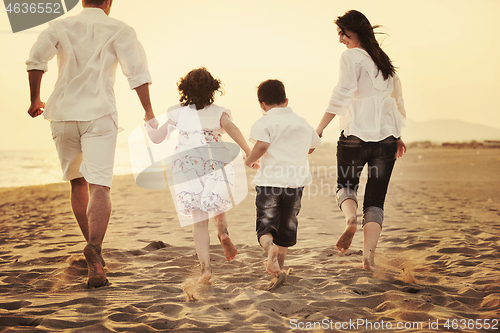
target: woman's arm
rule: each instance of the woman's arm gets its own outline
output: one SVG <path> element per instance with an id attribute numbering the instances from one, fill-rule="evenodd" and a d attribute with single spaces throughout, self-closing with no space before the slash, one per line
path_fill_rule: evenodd
<path id="1" fill-rule="evenodd" d="M 398 141 L 398 148 L 396 156 L 398 158 L 402 157 L 405 152 L 406 154 L 406 146 L 401 138 L 399 138 Z"/>
<path id="2" fill-rule="evenodd" d="M 324 130 L 333 119 L 336 115 L 331 113 L 325 112 L 316 130 L 317 133 L 320 138 L 322 137 L 323 133 Z"/>
<path id="3" fill-rule="evenodd" d="M 227 133 L 244 151 L 247 157 L 249 156 L 251 151 L 247 142 L 239 129 L 230 119 L 228 114 L 224 112 L 221 118 L 220 122 L 221 126 Z"/>

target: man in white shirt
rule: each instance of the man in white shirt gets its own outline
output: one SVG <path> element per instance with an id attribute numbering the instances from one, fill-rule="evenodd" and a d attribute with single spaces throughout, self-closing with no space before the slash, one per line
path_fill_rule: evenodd
<path id="1" fill-rule="evenodd" d="M 26 61 L 31 93 L 31 103 L 28 112 L 32 118 L 42 114 L 51 121 L 51 128 L 63 172 L 63 179 L 71 182 L 71 203 L 75 217 L 88 244 L 83 251 L 88 264 L 88 288 L 96 288 L 109 284 L 103 269 L 104 263 L 101 253 L 103 240 L 108 224 L 111 212 L 110 188 L 112 180 L 117 131 L 117 112 L 113 89 L 117 64 L 119 63 L 131 89 L 135 89 L 144 108 L 146 121 L 154 117 L 149 94 L 149 85 L 152 81 L 148 70 L 146 56 L 133 28 L 118 20 L 108 17 L 113 0 L 83 0 L 84 10 L 78 15 L 50 22 L 49 27 L 40 34 L 30 53 L 29 59 Z M 58 80 L 46 105 L 40 98 L 40 88 L 42 76 L 47 70 L 47 64 L 57 53 L 58 59 Z"/>
<path id="2" fill-rule="evenodd" d="M 275 287 L 287 277 L 283 269 L 287 248 L 296 244 L 298 222 L 297 218 L 301 205 L 301 199 L 304 186 L 310 184 L 312 180 L 308 162 L 308 154 L 311 148 L 318 148 L 321 144 L 321 140 L 315 130 L 308 124 L 306 120 L 294 113 L 288 104 L 283 83 L 278 80 L 268 80 L 261 83 L 258 88 L 258 96 L 260 105 L 265 114 L 251 127 L 250 140 L 256 143 L 251 153 L 246 160 L 246 165 L 254 169 L 258 168 L 258 160 L 262 157 L 259 170 L 253 181 L 257 192 L 256 200 L 257 212 L 256 227 L 258 241 L 268 255 L 267 269 L 268 273 L 276 278 L 273 282 Z"/>

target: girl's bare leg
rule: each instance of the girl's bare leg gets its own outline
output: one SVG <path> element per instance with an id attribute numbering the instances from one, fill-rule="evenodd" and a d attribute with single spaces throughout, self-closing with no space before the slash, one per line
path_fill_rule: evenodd
<path id="1" fill-rule="evenodd" d="M 224 251 L 225 257 L 228 262 L 235 258 L 236 254 L 237 254 L 237 250 L 229 238 L 229 234 L 227 228 L 226 212 L 224 212 L 214 217 L 217 226 L 218 236 L 222 247 Z"/>
<path id="2" fill-rule="evenodd" d="M 338 250 L 343 253 L 350 247 L 353 238 L 357 229 L 357 214 L 356 212 L 357 208 L 357 203 L 351 199 L 347 199 L 341 203 L 341 209 L 346 219 L 346 228 L 336 244 Z"/>
<path id="3" fill-rule="evenodd" d="M 205 212 L 199 211 L 193 211 L 193 218 L 197 221 L 201 221 L 193 224 L 193 236 L 195 244 L 197 255 L 200 262 L 202 275 L 199 281 L 200 283 L 207 284 L 209 283 L 212 276 L 212 272 L 210 262 L 210 252 L 209 248 L 210 244 L 210 239 L 208 229 L 208 216 Z M 206 214 L 206 219 L 200 218 L 200 214 Z"/>

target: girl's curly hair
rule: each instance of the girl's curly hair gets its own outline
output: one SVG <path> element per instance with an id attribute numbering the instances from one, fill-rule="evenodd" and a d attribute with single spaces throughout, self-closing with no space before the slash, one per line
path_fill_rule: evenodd
<path id="1" fill-rule="evenodd" d="M 193 104 L 195 104 L 197 111 L 213 103 L 215 99 L 215 92 L 219 92 L 221 95 L 224 93 L 221 87 L 221 80 L 215 79 L 205 67 L 200 67 L 200 68 L 192 70 L 186 75 L 180 79 L 180 80 L 177 84 L 180 96 L 180 100 L 181 105 L 186 106 Z"/>

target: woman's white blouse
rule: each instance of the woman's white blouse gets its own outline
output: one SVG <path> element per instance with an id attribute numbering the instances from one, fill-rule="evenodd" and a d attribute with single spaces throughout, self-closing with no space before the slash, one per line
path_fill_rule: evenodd
<path id="1" fill-rule="evenodd" d="M 344 51 L 341 58 L 339 81 L 333 92 L 326 112 L 341 116 L 340 129 L 345 136 L 354 135 L 365 141 L 376 142 L 391 136 L 398 138 L 401 136 L 401 130 L 405 125 L 406 114 L 404 104 L 400 79 L 396 74 L 386 80 L 366 51 L 358 47 Z"/>

